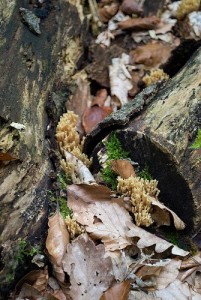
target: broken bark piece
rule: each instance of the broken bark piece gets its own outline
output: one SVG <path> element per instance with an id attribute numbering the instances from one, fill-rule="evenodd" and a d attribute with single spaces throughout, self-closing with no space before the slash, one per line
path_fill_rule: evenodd
<path id="1" fill-rule="evenodd" d="M 153 177 L 158 180 L 159 184 L 160 194 L 159 200 L 177 214 L 184 222 L 188 231 L 199 229 L 201 224 L 201 212 L 200 197 L 201 193 L 200 176 L 201 169 L 200 156 L 200 149 L 194 150 L 190 148 L 196 137 L 197 131 L 201 126 L 201 117 L 200 112 L 201 102 L 200 98 L 201 88 L 200 68 L 201 60 L 201 50 L 198 50 L 181 71 L 173 78 L 167 82 L 157 91 L 156 89 L 157 85 L 151 86 L 155 92 L 147 98 L 149 104 L 140 110 L 136 111 L 136 105 L 146 96 L 143 94 L 149 90 L 146 89 L 136 96 L 134 100 L 119 111 L 114 113 L 103 122 L 99 124 L 99 128 L 96 128 L 86 140 L 85 149 L 89 151 L 93 151 L 89 146 L 89 141 L 96 144 L 103 136 L 111 131 L 116 131 L 117 138 L 120 140 L 125 150 L 129 150 L 131 160 L 138 162 L 141 167 L 148 166 Z M 94 156 L 96 156 L 96 150 L 97 146 L 94 151 Z"/>
<path id="2" fill-rule="evenodd" d="M 33 12 L 29 10 L 24 8 L 20 8 L 20 13 L 22 17 L 22 21 L 25 23 L 32 33 L 33 32 L 35 34 L 40 35 L 41 33 L 39 25 L 40 23 L 40 18 L 37 17 Z"/>

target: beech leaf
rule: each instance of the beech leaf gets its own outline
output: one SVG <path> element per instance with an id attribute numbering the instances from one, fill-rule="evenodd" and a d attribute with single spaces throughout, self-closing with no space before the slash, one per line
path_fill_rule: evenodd
<path id="1" fill-rule="evenodd" d="M 155 198 L 151 197 L 150 198 L 153 209 L 153 212 L 151 213 L 152 217 L 157 224 L 158 225 L 170 225 L 171 221 L 170 223 L 171 219 L 170 216 L 172 216 L 175 228 L 178 230 L 182 230 L 185 228 L 185 224 L 184 223 L 172 210 L 168 208 L 162 203 L 156 200 Z"/>
<path id="2" fill-rule="evenodd" d="M 0 161 L 10 161 L 18 159 L 14 157 L 7 153 L 0 152 Z"/>
<path id="3" fill-rule="evenodd" d="M 69 242 L 69 234 L 66 228 L 66 226 L 63 218 L 59 212 L 56 212 L 53 216 L 49 217 L 48 226 L 49 226 L 47 239 L 46 242 L 46 247 L 50 256 L 52 263 L 58 266 L 61 266 L 62 259 L 64 254 L 66 250 L 67 245 Z"/>
<path id="4" fill-rule="evenodd" d="M 70 289 L 70 295 L 72 299 L 79 300 L 95 300 L 99 299 L 103 292 L 109 288 L 114 278 L 112 271 L 112 263 L 110 257 L 105 257 L 105 250 L 102 244 L 95 246 L 94 242 L 89 238 L 87 234 L 82 234 L 71 243 L 67 248 L 67 252 L 64 256 L 63 261 L 63 265 L 64 271 L 68 273 L 70 277 L 71 288 Z"/>
<path id="5" fill-rule="evenodd" d="M 105 107 L 107 106 L 100 107 L 96 105 L 86 109 L 83 115 L 82 120 L 82 124 L 86 133 L 88 134 L 89 133 L 94 129 L 97 124 L 98 124 L 109 115 L 111 114 L 113 110 L 112 109 L 111 107 Z"/>
<path id="6" fill-rule="evenodd" d="M 131 176 L 136 176 L 133 166 L 129 160 L 123 159 L 119 159 L 115 160 L 111 160 L 110 162 L 112 170 L 121 177 L 125 179 L 129 178 Z"/>
<path id="7" fill-rule="evenodd" d="M 143 249 L 152 246 L 154 246 L 156 254 L 157 253 L 162 253 L 171 248 L 171 252 L 173 255 L 177 255 L 183 257 L 187 256 L 190 253 L 186 251 L 158 237 L 153 234 L 152 234 L 137 226 L 130 222 L 131 223 L 126 223 L 129 228 L 129 232 L 127 233 L 128 237 L 138 237 L 139 239 L 136 244 L 136 245 L 139 249 Z"/>
<path id="8" fill-rule="evenodd" d="M 127 236 L 127 228 L 126 223 L 130 221 L 131 223 L 131 217 L 127 211 L 122 207 L 115 203 L 105 202 L 97 202 L 93 205 L 91 205 L 87 208 L 101 221 L 98 221 L 94 224 L 92 224 L 86 227 L 86 231 L 92 234 L 92 238 L 93 237 L 97 239 L 101 239 L 105 245 L 106 251 L 114 251 L 118 249 L 123 249 L 128 246 L 132 244 L 132 239 Z"/>
<path id="9" fill-rule="evenodd" d="M 96 201 L 107 201 L 111 200 L 111 190 L 107 187 L 102 185 L 96 184 L 73 184 L 69 186 L 68 187 L 67 192 L 77 200 L 78 198 L 86 202 L 87 203 L 92 203 Z"/>
<path id="10" fill-rule="evenodd" d="M 109 289 L 104 293 L 100 299 L 101 300 L 126 300 L 128 299 L 128 295 L 130 290 L 130 283 L 129 281 L 125 281 L 120 283 L 119 283 L 115 285 Z"/>

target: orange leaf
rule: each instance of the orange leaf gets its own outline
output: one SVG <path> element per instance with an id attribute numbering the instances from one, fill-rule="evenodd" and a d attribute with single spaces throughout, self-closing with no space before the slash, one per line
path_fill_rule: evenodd
<path id="1" fill-rule="evenodd" d="M 120 283 L 119 283 L 115 285 L 109 289 L 104 293 L 100 299 L 101 300 L 127 300 L 128 298 L 129 293 L 130 289 L 130 283 L 129 281 L 125 281 Z"/>
<path id="2" fill-rule="evenodd" d="M 111 166 L 112 170 L 120 176 L 125 179 L 129 178 L 131 176 L 136 177 L 136 175 L 133 167 L 130 161 L 123 159 L 119 159 L 117 160 L 111 160 Z"/>
<path id="3" fill-rule="evenodd" d="M 82 124 L 86 133 L 88 133 L 92 131 L 92 129 L 106 117 L 112 113 L 112 108 L 108 107 L 104 107 L 94 106 L 90 108 L 88 108 L 86 109 L 83 115 L 82 120 Z"/>
<path id="4" fill-rule="evenodd" d="M 0 152 L 0 161 L 10 161 L 18 159 L 16 158 L 11 156 L 10 154 L 6 153 Z"/>
<path id="5" fill-rule="evenodd" d="M 107 98 L 107 90 L 105 89 L 101 89 L 99 90 L 98 90 L 95 97 L 92 102 L 92 105 L 90 106 L 98 105 L 100 107 L 104 106 L 104 104 Z"/>
<path id="6" fill-rule="evenodd" d="M 122 21 L 118 23 L 120 29 L 128 29 L 143 30 L 147 30 L 155 28 L 158 23 L 159 25 L 160 20 L 161 19 L 155 16 L 149 16 L 151 17 L 139 18 L 130 18 L 126 20 Z"/>
<path id="7" fill-rule="evenodd" d="M 48 226 L 49 224 L 48 234 L 46 242 L 46 247 L 51 258 L 53 264 L 56 264 L 57 266 L 61 266 L 61 262 L 64 254 L 66 250 L 67 245 L 69 242 L 69 234 L 66 228 L 66 226 L 64 220 L 59 212 L 56 212 L 53 216 L 49 217 Z"/>

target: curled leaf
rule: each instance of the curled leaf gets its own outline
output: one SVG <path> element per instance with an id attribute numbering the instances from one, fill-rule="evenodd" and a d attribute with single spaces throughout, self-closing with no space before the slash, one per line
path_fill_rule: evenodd
<path id="1" fill-rule="evenodd" d="M 61 266 L 62 259 L 64 254 L 66 250 L 67 245 L 69 242 L 69 234 L 66 228 L 66 226 L 63 218 L 59 212 L 56 212 L 53 216 L 49 217 L 48 226 L 49 226 L 47 239 L 46 242 L 46 247 L 50 256 L 52 263 L 58 266 Z"/>

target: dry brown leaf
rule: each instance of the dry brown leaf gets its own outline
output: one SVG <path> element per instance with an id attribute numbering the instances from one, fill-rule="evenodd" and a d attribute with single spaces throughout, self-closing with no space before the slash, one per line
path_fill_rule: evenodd
<path id="1" fill-rule="evenodd" d="M 74 200 L 80 199 L 86 202 L 87 203 L 92 203 L 96 201 L 107 201 L 111 200 L 111 194 L 112 194 L 111 190 L 107 187 L 102 185 L 96 184 L 73 184 L 68 186 L 67 191 L 68 195 L 70 195 L 76 199 Z"/>
<path id="2" fill-rule="evenodd" d="M 88 133 L 92 131 L 93 128 L 105 118 L 112 113 L 112 108 L 110 107 L 102 106 L 104 107 L 94 106 L 93 107 L 87 108 L 84 112 L 83 116 L 82 117 L 82 124 L 86 133 Z"/>
<path id="3" fill-rule="evenodd" d="M 151 264 L 153 263 L 145 263 L 140 269 L 139 268 L 135 274 L 135 275 L 145 281 L 151 277 L 155 277 L 155 285 L 156 289 L 163 289 L 165 288 L 176 279 L 179 273 L 179 269 L 181 264 L 181 260 L 171 259 L 172 260 L 168 259 L 166 264 L 162 262 L 164 261 L 162 259 L 160 262 L 160 259 L 157 263 Z"/>
<path id="4" fill-rule="evenodd" d="M 133 244 L 132 239 L 134 237 L 139 239 L 136 245 L 139 249 L 143 249 L 154 245 L 156 253 L 161 253 L 169 249 L 171 249 L 172 254 L 175 255 L 184 256 L 188 255 L 188 252 L 183 250 L 164 240 L 156 236 L 133 224 L 131 217 L 127 211 L 116 203 L 112 203 L 108 201 L 97 201 L 93 204 L 86 205 L 83 201 L 79 199 L 79 203 L 75 204 L 75 199 L 71 199 L 69 203 L 72 210 L 73 208 L 74 216 L 79 223 L 86 226 L 86 231 L 90 233 L 94 239 L 101 239 L 105 245 L 106 251 L 113 251 L 123 249 L 129 245 Z M 95 218 L 99 219 L 95 221 L 94 223 Z"/>
<path id="5" fill-rule="evenodd" d="M 120 7 L 120 10 L 124 13 L 129 15 L 136 14 L 140 15 L 143 11 L 142 7 L 138 2 L 137 4 L 136 0 L 123 0 L 123 1 Z"/>
<path id="6" fill-rule="evenodd" d="M 55 265 L 57 264 L 53 264 L 53 267 L 54 275 L 58 281 L 63 283 L 65 280 L 65 274 L 62 267 L 60 266 Z"/>
<path id="7" fill-rule="evenodd" d="M 106 23 L 117 13 L 119 6 L 119 4 L 114 2 L 110 4 L 98 9 L 98 12 L 100 20 L 102 23 Z"/>
<path id="8" fill-rule="evenodd" d="M 109 66 L 109 75 L 110 81 L 111 95 L 116 97 L 120 101 L 121 105 L 122 106 L 128 102 L 128 92 L 132 87 L 131 76 L 128 70 L 127 71 L 127 66 L 129 63 L 129 55 L 123 53 L 120 58 L 113 58 L 112 61 L 112 65 Z"/>
<path id="9" fill-rule="evenodd" d="M 129 228 L 127 235 L 129 237 L 138 237 L 139 239 L 136 244 L 136 246 L 140 249 L 149 248 L 147 247 L 154 246 L 155 248 L 155 252 L 158 253 L 162 253 L 166 251 L 167 250 L 171 249 L 171 253 L 174 255 L 185 257 L 190 253 L 186 251 L 156 236 L 152 234 L 137 226 L 130 222 L 126 224 Z"/>
<path id="10" fill-rule="evenodd" d="M 127 228 L 126 223 L 130 221 L 131 223 L 131 217 L 127 211 L 122 207 L 115 203 L 105 202 L 97 202 L 93 205 L 88 206 L 88 210 L 94 214 L 100 221 L 97 221 L 94 225 L 93 223 L 86 227 L 87 232 L 91 233 L 92 237 L 97 239 L 101 239 L 105 246 L 106 251 L 113 251 L 123 249 L 128 246 L 132 244 L 132 239 L 127 236 Z"/>
<path id="11" fill-rule="evenodd" d="M 199 253 L 194 256 L 189 258 L 186 260 L 182 262 L 179 275 L 178 276 L 178 280 L 179 278 L 182 282 L 186 282 L 190 285 L 191 285 L 194 290 L 200 293 L 201 293 L 201 253 Z"/>
<path id="12" fill-rule="evenodd" d="M 0 152 L 0 161 L 10 161 L 18 159 L 14 157 L 7 153 Z"/>
<path id="13" fill-rule="evenodd" d="M 103 245 L 95 246 L 94 242 L 89 238 L 87 234 L 82 234 L 77 238 L 70 244 L 68 245 L 67 252 L 63 259 L 63 265 L 64 271 L 68 273 L 70 277 L 71 288 L 70 291 L 70 295 L 72 299 L 79 300 L 95 300 L 99 299 L 103 292 L 109 288 L 114 278 L 112 271 L 112 263 L 109 257 L 105 258 L 105 250 Z"/>
<path id="14" fill-rule="evenodd" d="M 49 226 L 47 239 L 46 242 L 46 247 L 48 251 L 52 263 L 58 266 L 61 266 L 62 259 L 64 254 L 66 250 L 67 245 L 69 242 L 69 234 L 66 228 L 66 226 L 64 220 L 59 212 L 57 211 L 53 216 L 49 217 L 48 226 Z"/>
<path id="15" fill-rule="evenodd" d="M 130 18 L 124 21 L 119 22 L 118 24 L 119 28 L 125 30 L 125 29 L 142 30 L 149 30 L 155 28 L 160 22 L 160 18 L 159 18 L 155 16 L 149 16 L 151 17 L 137 18 Z"/>
<path id="16" fill-rule="evenodd" d="M 14 297 L 15 300 L 22 300 L 26 299 L 37 300 L 43 300 L 44 298 L 39 291 L 29 284 L 25 283 L 24 283 L 21 290 L 19 295 L 18 297 Z"/>
<path id="17" fill-rule="evenodd" d="M 171 216 L 173 219 L 174 225 L 177 230 L 182 230 L 185 228 L 185 224 L 184 223 L 172 210 L 168 208 L 162 203 L 156 200 L 155 198 L 151 197 L 150 196 L 150 200 L 152 205 L 153 210 L 151 213 L 151 215 L 153 219 L 156 223 L 158 225 L 170 225 L 171 223 Z"/>
<path id="18" fill-rule="evenodd" d="M 132 63 L 143 64 L 147 67 L 153 68 L 157 68 L 158 67 L 167 61 L 170 56 L 172 48 L 172 47 L 167 45 L 162 42 L 158 41 L 154 41 L 154 42 L 147 43 L 146 45 L 138 46 L 137 49 L 130 52 L 131 62 Z"/>
<path id="19" fill-rule="evenodd" d="M 98 105 L 99 107 L 103 107 L 107 98 L 108 94 L 106 89 L 101 89 L 97 91 L 96 95 L 92 101 L 91 106 Z"/>
<path id="20" fill-rule="evenodd" d="M 114 172 L 120 176 L 125 179 L 129 178 L 131 176 L 136 176 L 133 165 L 132 165 L 130 161 L 125 159 L 120 159 L 116 160 L 112 160 L 110 161 L 111 167 Z"/>
<path id="21" fill-rule="evenodd" d="M 123 281 L 123 282 L 116 284 L 110 288 L 104 293 L 100 299 L 101 300 L 126 300 L 128 299 L 128 295 L 130 290 L 130 282 L 128 281 Z"/>
<path id="22" fill-rule="evenodd" d="M 155 295 L 161 299 L 164 300 L 190 300 L 188 299 L 196 300 L 200 300 L 201 298 L 201 294 L 194 292 L 192 289 L 187 283 L 183 283 L 177 279 L 169 285 L 164 289 L 155 291 Z"/>
<path id="23" fill-rule="evenodd" d="M 153 292 L 146 293 L 148 292 L 142 291 L 131 291 L 129 295 L 129 296 L 128 300 L 162 300 L 162 298 L 158 297 L 156 297 L 155 292 L 151 293 Z M 176 300 L 171 298 L 168 300 Z"/>
<path id="24" fill-rule="evenodd" d="M 73 110 L 75 114 L 77 114 L 79 117 L 78 125 L 77 125 L 79 133 L 83 134 L 83 129 L 81 123 L 81 118 L 85 110 L 88 106 L 88 103 L 91 103 L 92 97 L 90 91 L 89 82 L 86 80 L 85 80 L 78 78 L 76 84 L 77 82 L 77 88 L 71 99 L 66 102 L 66 107 L 67 111 L 70 110 L 70 111 Z"/>

